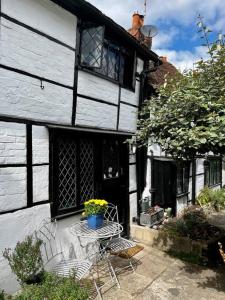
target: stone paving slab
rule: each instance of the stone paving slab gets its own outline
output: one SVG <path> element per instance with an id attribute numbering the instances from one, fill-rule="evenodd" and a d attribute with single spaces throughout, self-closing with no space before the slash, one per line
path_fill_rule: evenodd
<path id="1" fill-rule="evenodd" d="M 160 251 L 150 247 L 144 247 L 146 248 L 135 256 L 135 260 L 136 264 L 134 273 L 131 269 L 126 269 L 119 274 L 118 278 L 122 289 L 119 289 L 115 286 L 109 289 L 103 293 L 103 300 L 123 300 L 128 299 L 147 300 L 225 300 L 225 266 L 218 269 L 210 269 L 195 265 L 192 265 L 171 257 Z M 123 259 L 117 258 L 117 262 L 122 266 L 127 262 Z"/>

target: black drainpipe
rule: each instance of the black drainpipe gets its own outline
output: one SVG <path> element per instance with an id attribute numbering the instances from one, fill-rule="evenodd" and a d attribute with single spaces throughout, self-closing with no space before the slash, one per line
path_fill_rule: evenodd
<path id="1" fill-rule="evenodd" d="M 196 161 L 194 158 L 192 161 L 192 202 L 193 206 L 195 204 L 196 190 Z"/>

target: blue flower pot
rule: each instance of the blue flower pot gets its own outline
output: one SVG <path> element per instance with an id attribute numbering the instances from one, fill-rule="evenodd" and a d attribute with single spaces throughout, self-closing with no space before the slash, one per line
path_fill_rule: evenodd
<path id="1" fill-rule="evenodd" d="M 103 214 L 97 214 L 95 215 L 89 215 L 87 218 L 87 223 L 89 228 L 93 229 L 97 229 L 101 227 L 102 227 L 103 223 L 103 218 L 104 218 Z"/>

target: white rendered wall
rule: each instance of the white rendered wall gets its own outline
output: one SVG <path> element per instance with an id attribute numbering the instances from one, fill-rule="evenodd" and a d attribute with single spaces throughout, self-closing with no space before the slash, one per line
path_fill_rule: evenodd
<path id="1" fill-rule="evenodd" d="M 117 107 L 113 106 L 107 104 L 94 101 L 79 97 L 77 97 L 76 123 L 76 125 L 95 127 L 96 127 L 104 129 L 112 129 L 116 130 L 117 118 Z"/>
<path id="2" fill-rule="evenodd" d="M 71 124 L 72 109 L 73 95 L 73 91 L 68 89 L 45 82 L 44 83 L 44 89 L 40 89 L 40 81 L 36 79 L 3 69 L 0 69 L 0 111 L 1 115 L 11 116 L 31 119 L 62 124 Z"/>
<path id="3" fill-rule="evenodd" d="M 135 133 L 137 128 L 137 122 L 138 112 L 138 108 L 133 107 L 125 104 L 121 104 L 120 107 L 120 111 L 119 126 L 119 130 L 129 132 Z"/>
<path id="4" fill-rule="evenodd" d="M 1 31 L 0 40 L 1 48 L 0 52 L 1 58 L 1 64 L 25 71 L 32 74 L 61 83 L 66 85 L 73 86 L 74 74 L 74 70 L 75 52 L 25 28 L 1 17 Z"/>
<path id="5" fill-rule="evenodd" d="M 12 293 L 16 291 L 19 287 L 15 277 L 11 272 L 7 262 L 2 256 L 2 252 L 6 248 L 14 248 L 17 242 L 24 240 L 25 236 L 33 233 L 41 224 L 42 220 L 50 217 L 50 204 L 45 204 L 22 210 L 16 212 L 3 215 L 0 216 L 0 290 L 3 289 L 8 293 Z"/>
<path id="6" fill-rule="evenodd" d="M 4 122 L 0 122 L 0 164 L 25 164 L 26 162 L 26 126 L 23 124 Z"/>
<path id="7" fill-rule="evenodd" d="M 77 18 L 73 15 L 51 1 L 47 0 L 1 0 L 1 8 L 2 12 L 13 18 L 22 22 L 32 27 L 69 45 L 75 49 L 76 34 L 76 30 Z"/>
<path id="8" fill-rule="evenodd" d="M 77 93 L 83 95 L 90 96 L 90 97 L 106 101 L 107 102 L 115 104 L 118 104 L 119 92 L 119 88 L 118 84 L 116 84 L 88 73 L 87 72 L 79 71 L 78 74 L 78 88 Z"/>
<path id="9" fill-rule="evenodd" d="M 121 89 L 121 101 L 134 105 L 138 106 L 139 105 L 140 89 L 140 82 L 136 81 L 136 83 L 135 92 L 122 88 Z"/>

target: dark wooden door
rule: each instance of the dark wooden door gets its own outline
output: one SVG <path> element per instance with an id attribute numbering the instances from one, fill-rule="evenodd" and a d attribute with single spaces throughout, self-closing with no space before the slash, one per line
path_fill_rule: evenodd
<path id="1" fill-rule="evenodd" d="M 153 204 L 164 208 L 171 207 L 174 214 L 176 210 L 176 167 L 175 163 L 171 161 L 153 160 L 153 182 L 152 182 L 154 190 L 153 199 Z"/>
<path id="2" fill-rule="evenodd" d="M 129 219 L 129 196 L 128 192 L 129 186 L 129 165 L 128 161 L 129 157 L 128 148 L 127 144 L 124 144 L 124 139 L 116 137 L 105 137 L 100 141 L 99 145 L 101 149 L 99 149 L 99 161 L 102 161 L 99 165 L 98 172 L 98 193 L 99 197 L 106 199 L 108 202 L 112 203 L 118 207 L 119 216 L 119 220 L 122 224 L 126 232 L 128 231 Z"/>

